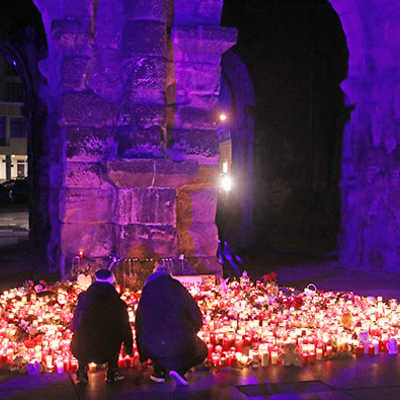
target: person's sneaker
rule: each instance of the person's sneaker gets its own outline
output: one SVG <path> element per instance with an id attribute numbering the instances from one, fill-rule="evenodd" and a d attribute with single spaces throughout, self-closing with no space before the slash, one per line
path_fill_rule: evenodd
<path id="1" fill-rule="evenodd" d="M 153 361 L 152 363 L 153 365 L 153 372 L 150 377 L 150 380 L 157 383 L 164 383 L 166 380 L 166 371 Z"/>
<path id="2" fill-rule="evenodd" d="M 88 375 L 87 370 L 80 370 L 78 369 L 76 376 L 76 383 L 79 384 L 88 384 Z"/>
<path id="3" fill-rule="evenodd" d="M 160 374 L 152 373 L 154 374 L 150 375 L 150 380 L 157 383 L 163 383 L 165 382 L 165 378 L 163 374 L 162 375 Z"/>
<path id="4" fill-rule="evenodd" d="M 106 383 L 115 383 L 123 380 L 126 378 L 117 370 L 115 371 L 108 371 L 107 374 L 106 379 Z"/>
<path id="5" fill-rule="evenodd" d="M 184 386 L 188 385 L 188 383 L 184 378 L 184 377 L 177 372 L 178 371 L 172 370 L 169 372 L 169 376 L 175 381 L 177 385 L 181 385 Z"/>

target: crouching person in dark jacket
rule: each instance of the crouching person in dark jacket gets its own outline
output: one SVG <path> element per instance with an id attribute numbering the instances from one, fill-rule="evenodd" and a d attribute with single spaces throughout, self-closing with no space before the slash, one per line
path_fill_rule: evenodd
<path id="1" fill-rule="evenodd" d="M 136 340 L 141 361 L 152 360 L 154 372 L 150 379 L 156 382 L 164 382 L 166 373 L 180 385 L 187 385 L 184 374 L 192 367 L 203 362 L 207 355 L 207 347 L 196 334 L 202 326 L 202 315 L 196 302 L 183 285 L 177 280 L 172 278 L 165 266 L 158 266 L 146 281 L 136 313 Z"/>
<path id="2" fill-rule="evenodd" d="M 131 355 L 133 342 L 131 329 L 126 304 L 121 299 L 114 287 L 115 281 L 111 272 L 105 269 L 95 272 L 96 280 L 87 290 L 79 295 L 72 324 L 73 338 L 71 344 L 71 352 L 78 360 L 79 365 L 77 373 L 77 383 L 88 383 L 88 362 L 94 362 L 99 364 L 108 363 L 106 382 L 112 383 L 125 378 L 118 372 L 118 359 L 122 342 L 124 343 L 124 352 Z"/>

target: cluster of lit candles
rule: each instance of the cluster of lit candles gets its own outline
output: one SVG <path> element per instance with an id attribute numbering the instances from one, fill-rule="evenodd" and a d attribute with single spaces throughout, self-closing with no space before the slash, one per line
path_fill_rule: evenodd
<path id="1" fill-rule="evenodd" d="M 397 353 L 397 345 L 400 341 L 400 303 L 395 299 L 385 301 L 380 297 L 363 297 L 350 293 L 311 291 L 299 292 L 295 289 L 278 287 L 275 281 L 258 281 L 254 283 L 245 277 L 223 285 L 209 281 L 203 282 L 197 280 L 193 283 L 187 282 L 186 286 L 196 300 L 204 316 L 204 324 L 198 336 L 208 345 L 209 352 L 206 362 L 211 367 L 240 366 L 264 367 L 280 363 L 280 355 L 285 353 L 288 344 L 293 344 L 304 363 L 344 356 L 360 356 L 365 354 L 376 355 L 381 352 Z M 76 282 L 64 282 L 47 288 L 42 293 L 36 293 L 33 289 L 17 288 L 5 291 L 0 296 L 0 367 L 37 373 L 36 367 L 43 371 L 73 371 L 77 369 L 77 360 L 71 355 L 69 347 L 72 336 L 70 326 L 79 293 L 84 289 Z M 135 312 L 141 293 L 124 289 L 121 296 L 128 306 L 128 312 L 134 336 Z M 119 367 L 134 367 L 140 364 L 136 348 L 132 357 L 120 354 Z M 88 369 L 93 370 L 98 367 L 92 363 Z"/>

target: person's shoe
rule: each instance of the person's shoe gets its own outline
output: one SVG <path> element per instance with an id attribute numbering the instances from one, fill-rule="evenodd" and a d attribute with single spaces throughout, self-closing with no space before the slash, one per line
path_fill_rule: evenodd
<path id="1" fill-rule="evenodd" d="M 154 374 L 150 375 L 150 380 L 157 383 L 163 383 L 165 382 L 165 378 L 164 374 L 160 374 L 152 373 Z"/>
<path id="2" fill-rule="evenodd" d="M 188 383 L 184 378 L 184 377 L 177 372 L 178 371 L 172 370 L 169 372 L 169 376 L 175 381 L 177 385 L 184 386 L 188 385 Z"/>
<path id="3" fill-rule="evenodd" d="M 157 383 L 163 383 L 167 380 L 165 379 L 166 375 L 166 371 L 153 361 L 153 372 L 151 376 L 150 375 L 150 380 Z"/>
<path id="4" fill-rule="evenodd" d="M 125 376 L 124 376 L 117 370 L 113 371 L 108 371 L 107 374 L 106 379 L 106 383 L 116 383 L 125 379 Z"/>
<path id="5" fill-rule="evenodd" d="M 88 384 L 88 375 L 87 370 L 80 370 L 78 369 L 76 376 L 76 383 L 79 384 Z"/>

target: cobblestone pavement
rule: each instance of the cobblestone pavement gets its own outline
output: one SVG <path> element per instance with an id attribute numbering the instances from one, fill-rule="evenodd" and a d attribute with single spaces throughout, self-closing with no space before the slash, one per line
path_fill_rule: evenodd
<path id="1" fill-rule="evenodd" d="M 156 400 L 162 399 L 231 400 L 256 400 L 260 399 L 283 400 L 303 399 L 308 400 L 377 400 L 394 400 L 400 398 L 400 357 L 384 355 L 339 360 L 321 361 L 299 368 L 274 365 L 264 368 L 251 369 L 253 368 L 240 369 L 226 368 L 219 371 L 197 371 L 189 374 L 189 386 L 179 388 L 172 380 L 162 384 L 150 383 L 149 377 L 151 369 L 142 370 L 133 368 L 122 370 L 127 379 L 114 385 L 104 383 L 104 371 L 89 373 L 89 383 L 86 387 L 75 384 L 73 373 L 59 375 L 53 373 L 36 376 L 20 375 L 10 375 L 4 371 L 0 375 L 0 399 L 41 400 L 75 400 L 133 400 L 137 399 Z"/>

